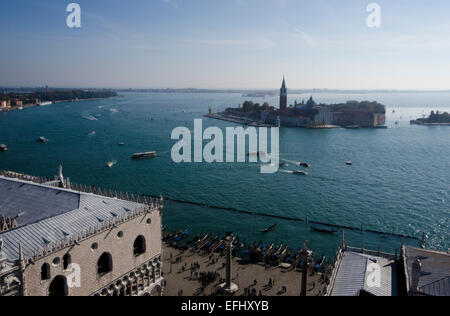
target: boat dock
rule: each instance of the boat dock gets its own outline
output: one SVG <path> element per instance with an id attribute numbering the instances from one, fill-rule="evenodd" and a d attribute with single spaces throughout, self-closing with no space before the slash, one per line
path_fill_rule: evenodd
<path id="1" fill-rule="evenodd" d="M 204 115 L 204 117 L 225 121 L 233 123 L 240 125 L 258 127 L 264 127 L 269 128 L 274 127 L 276 126 L 249 119 L 245 118 L 227 115 L 221 114 L 220 114 L 209 113 Z"/>

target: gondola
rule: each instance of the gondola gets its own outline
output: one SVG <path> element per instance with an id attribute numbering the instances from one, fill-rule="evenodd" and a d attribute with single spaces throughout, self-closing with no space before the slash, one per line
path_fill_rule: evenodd
<path id="1" fill-rule="evenodd" d="M 262 233 L 268 233 L 274 231 L 275 231 L 278 226 L 278 224 L 277 224 L 270 226 L 270 227 L 263 230 Z"/>
<path id="2" fill-rule="evenodd" d="M 316 227 L 311 227 L 312 230 L 318 232 L 326 234 L 334 234 L 338 232 L 337 230 L 331 229 L 327 229 Z"/>

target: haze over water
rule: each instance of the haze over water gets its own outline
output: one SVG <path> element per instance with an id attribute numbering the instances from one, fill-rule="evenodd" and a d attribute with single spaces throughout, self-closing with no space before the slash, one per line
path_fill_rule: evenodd
<path id="1" fill-rule="evenodd" d="M 435 110 L 450 111 L 450 93 L 429 93 L 312 94 L 316 101 L 325 103 L 358 100 L 378 101 L 387 105 L 388 129 L 334 130 L 280 129 L 280 156 L 282 161 L 289 163 L 288 170 L 300 169 L 293 162 L 307 162 L 311 164 L 308 177 L 299 177 L 286 172 L 262 175 L 258 164 L 183 164 L 176 164 L 171 161 L 170 151 L 175 142 L 170 138 L 173 128 L 182 126 L 193 129 L 193 120 L 207 113 L 209 106 L 216 111 L 235 106 L 247 99 L 238 94 L 184 94 L 122 93 L 124 98 L 74 103 L 63 103 L 0 114 L 0 143 L 8 144 L 9 152 L 0 154 L 0 168 L 40 176 L 54 176 L 59 162 L 64 166 L 64 174 L 74 182 L 110 188 L 122 191 L 166 196 L 173 199 L 184 200 L 330 223 L 422 237 L 422 232 L 427 234 L 427 247 L 446 251 L 450 246 L 449 211 L 450 171 L 450 126 L 430 127 L 409 125 L 409 121 Z M 171 230 L 191 227 L 195 232 L 206 231 L 218 234 L 233 231 L 248 243 L 265 239 L 278 243 L 283 242 L 294 248 L 302 247 L 304 239 L 318 253 L 333 254 L 339 242 L 340 234 L 332 236 L 312 232 L 307 224 L 234 213 L 197 206 L 166 201 L 163 215 L 164 225 Z M 380 244 L 384 250 L 391 251 L 400 245 L 400 239 L 393 237 L 384 239 L 378 234 L 355 232 L 345 232 L 350 244 L 374 249 Z M 133 153 L 154 150 L 159 153 L 159 157 L 152 160 L 133 161 L 129 158 Z M 214 126 L 224 128 L 233 124 L 204 118 L 203 127 Z M 275 223 L 279 224 L 279 230 L 264 236 L 259 231 Z M 289 103 L 308 99 L 310 95 L 290 95 Z M 277 98 L 255 99 L 254 102 L 278 104 Z M 44 145 L 35 141 L 41 135 L 50 141 Z M 108 161 L 118 162 L 111 168 L 105 167 Z M 409 244 L 418 245 L 418 241 L 404 240 Z M 353 166 L 346 166 L 345 161 L 353 161 Z M 126 145 L 119 147 L 121 141 Z"/>

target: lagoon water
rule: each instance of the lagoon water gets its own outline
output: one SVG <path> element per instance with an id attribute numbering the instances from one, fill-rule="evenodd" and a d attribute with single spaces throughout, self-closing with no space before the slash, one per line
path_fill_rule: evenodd
<path id="1" fill-rule="evenodd" d="M 219 163 L 175 164 L 171 159 L 170 151 L 175 142 L 170 138 L 173 128 L 182 126 L 193 129 L 193 120 L 207 113 L 209 106 L 216 111 L 244 102 L 244 98 L 237 94 L 203 94 L 123 93 L 123 98 L 56 104 L 0 114 L 0 142 L 8 145 L 10 151 L 0 154 L 0 168 L 40 176 L 53 176 L 61 162 L 65 173 L 73 182 L 110 188 L 123 191 L 165 196 L 174 199 L 200 202 L 210 205 L 229 207 L 336 224 L 421 237 L 425 233 L 427 247 L 445 251 L 450 248 L 450 212 L 449 205 L 450 177 L 450 126 L 435 127 L 411 126 L 408 120 L 417 118 L 433 110 L 450 111 L 450 93 L 427 93 L 313 94 L 316 101 L 325 103 L 352 100 L 376 100 L 388 106 L 388 129 L 333 130 L 280 129 L 280 158 L 289 164 L 288 170 L 298 169 L 292 162 L 310 162 L 309 177 L 299 177 L 283 171 L 273 174 L 260 174 L 259 164 L 239 163 L 225 164 Z M 316 253 L 330 256 L 336 251 L 341 235 L 326 235 L 312 231 L 307 223 L 284 221 L 167 201 L 163 213 L 164 225 L 170 230 L 192 227 L 194 232 L 208 231 L 219 235 L 231 230 L 247 242 L 266 240 L 287 244 L 294 248 L 302 246 L 305 240 Z M 376 249 L 379 244 L 384 250 L 393 252 L 401 243 L 400 238 L 349 230 L 345 235 L 351 245 Z M 161 155 L 152 160 L 133 161 L 129 158 L 133 153 L 155 150 Z M 209 126 L 228 127 L 230 123 L 208 119 L 203 120 L 204 129 Z M 264 236 L 259 231 L 276 223 L 280 224 L 278 230 Z M 307 99 L 310 95 L 291 95 L 289 101 Z M 267 102 L 277 104 L 276 98 L 258 99 L 254 102 Z M 49 143 L 41 144 L 35 141 L 40 135 L 49 139 Z M 417 240 L 404 239 L 406 244 L 419 245 Z M 111 169 L 105 165 L 110 160 L 116 162 Z M 346 166 L 345 161 L 353 160 L 353 166 Z M 126 146 L 117 146 L 123 141 Z"/>

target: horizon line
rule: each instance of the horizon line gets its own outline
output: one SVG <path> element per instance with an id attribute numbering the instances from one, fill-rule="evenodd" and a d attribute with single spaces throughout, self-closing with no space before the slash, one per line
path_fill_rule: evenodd
<path id="1" fill-rule="evenodd" d="M 49 89 L 84 89 L 107 90 L 175 90 L 193 90 L 216 91 L 250 92 L 278 92 L 278 88 L 226 88 L 207 88 L 183 87 L 179 88 L 175 87 L 121 87 L 81 86 L 48 86 Z M 385 88 L 371 89 L 355 89 L 341 88 L 337 89 L 333 88 L 288 88 L 288 91 L 323 92 L 396 92 L 450 92 L 450 89 L 438 89 L 434 90 L 426 89 L 389 89 Z M 45 89 L 47 85 L 37 86 L 19 86 L 0 86 L 0 93 L 6 89 Z"/>

